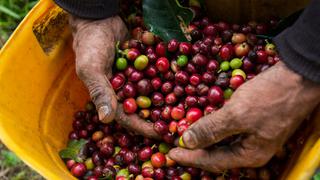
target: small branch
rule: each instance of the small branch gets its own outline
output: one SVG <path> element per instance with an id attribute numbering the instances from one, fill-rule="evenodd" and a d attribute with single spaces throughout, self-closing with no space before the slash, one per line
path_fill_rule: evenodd
<path id="1" fill-rule="evenodd" d="M 10 168 L 6 168 L 6 169 L 1 171 L 0 174 L 0 178 L 5 176 L 10 170 Z"/>

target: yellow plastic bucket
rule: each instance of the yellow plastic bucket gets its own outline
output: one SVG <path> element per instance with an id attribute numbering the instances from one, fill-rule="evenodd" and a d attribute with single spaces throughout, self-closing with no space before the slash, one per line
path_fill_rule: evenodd
<path id="1" fill-rule="evenodd" d="M 2 141 L 26 163 L 37 171 L 43 176 L 48 179 L 61 180 L 74 179 L 66 168 L 63 162 L 58 155 L 59 150 L 66 146 L 68 134 L 71 130 L 72 126 L 72 118 L 73 112 L 82 108 L 85 103 L 89 98 L 86 90 L 75 74 L 74 61 L 74 55 L 72 49 L 72 39 L 67 22 L 67 14 L 57 7 L 50 0 L 42 0 L 37 4 L 20 25 L 0 52 L 0 137 Z M 313 133 L 308 139 L 306 144 L 303 150 L 284 174 L 283 179 L 308 179 L 312 176 L 320 161 L 320 122 L 320 117 L 316 123 L 309 125 L 313 127 Z"/>

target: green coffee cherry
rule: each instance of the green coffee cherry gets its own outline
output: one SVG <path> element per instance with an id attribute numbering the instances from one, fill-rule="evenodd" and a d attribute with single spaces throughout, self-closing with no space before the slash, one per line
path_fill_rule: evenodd
<path id="1" fill-rule="evenodd" d="M 116 63 L 116 67 L 118 70 L 122 70 L 126 69 L 127 65 L 127 60 L 125 58 L 119 57 L 121 58 L 117 58 Z"/>
<path id="2" fill-rule="evenodd" d="M 170 148 L 168 144 L 164 143 L 160 143 L 158 150 L 159 148 L 159 152 L 164 153 L 162 154 L 167 154 L 169 152 Z"/>
<path id="3" fill-rule="evenodd" d="M 134 67 L 138 70 L 142 70 L 146 68 L 148 64 L 148 57 L 144 55 L 141 55 L 137 57 L 134 62 Z"/>
<path id="4" fill-rule="evenodd" d="M 191 175 L 189 173 L 185 172 L 184 173 L 180 175 L 180 178 L 183 180 L 191 180 Z"/>
<path id="5" fill-rule="evenodd" d="M 238 58 L 235 58 L 231 60 L 230 63 L 230 67 L 233 69 L 239 69 L 242 65 L 242 60 Z"/>
<path id="6" fill-rule="evenodd" d="M 122 177 L 120 176 L 127 178 L 128 178 L 130 174 L 129 173 L 128 169 L 122 169 L 120 170 L 119 170 L 116 176 L 117 177 Z"/>
<path id="7" fill-rule="evenodd" d="M 230 68 L 230 63 L 227 61 L 223 61 L 220 65 L 220 69 L 223 71 L 228 71 Z"/>
<path id="8" fill-rule="evenodd" d="M 185 55 L 180 55 L 177 60 L 177 65 L 180 67 L 186 66 L 188 62 L 188 57 Z"/>
<path id="9" fill-rule="evenodd" d="M 230 99 L 231 95 L 232 97 L 233 91 L 231 88 L 226 88 L 228 89 L 224 90 L 224 99 Z"/>

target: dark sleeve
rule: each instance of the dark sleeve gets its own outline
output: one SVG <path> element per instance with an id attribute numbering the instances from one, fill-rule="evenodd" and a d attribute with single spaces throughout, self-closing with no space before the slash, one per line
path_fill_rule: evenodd
<path id="1" fill-rule="evenodd" d="M 110 17 L 116 15 L 118 12 L 118 0 L 54 0 L 57 5 L 58 5 L 69 13 L 82 18 L 93 19 L 101 19 Z"/>
<path id="2" fill-rule="evenodd" d="M 294 25 L 288 28 L 280 34 L 273 39 L 285 64 L 291 69 L 306 78 L 315 82 L 320 83 L 320 0 L 312 0 L 308 7 L 304 11 Z"/>

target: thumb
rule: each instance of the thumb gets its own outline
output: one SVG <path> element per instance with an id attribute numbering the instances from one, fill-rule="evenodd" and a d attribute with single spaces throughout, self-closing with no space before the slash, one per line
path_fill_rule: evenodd
<path id="1" fill-rule="evenodd" d="M 134 132 L 145 137 L 156 139 L 161 139 L 161 138 L 158 133 L 154 130 L 153 125 L 153 123 L 145 121 L 145 120 L 140 118 L 137 114 L 131 114 L 129 115 L 124 112 L 122 104 L 118 104 L 117 111 L 115 119 L 119 125 L 120 124 L 123 127 L 130 131 Z"/>
<path id="2" fill-rule="evenodd" d="M 111 28 L 106 28 L 104 23 L 110 24 L 103 21 L 95 21 L 79 20 L 79 22 L 72 23 L 77 25 L 73 33 L 74 37 L 73 46 L 76 56 L 76 72 L 78 76 L 83 82 L 89 91 L 92 100 L 96 106 L 98 111 L 99 118 L 102 122 L 106 123 L 110 122 L 114 119 L 116 111 L 117 103 L 115 92 L 113 90 L 111 85 L 106 76 L 106 74 L 110 74 L 115 51 L 114 43 L 115 41 Z"/>
<path id="3" fill-rule="evenodd" d="M 117 104 L 117 100 L 115 92 L 113 90 L 111 85 L 106 76 L 103 72 L 97 71 L 92 68 L 93 67 L 89 65 L 84 67 L 77 67 L 77 72 L 78 76 L 84 83 L 89 91 L 90 96 L 92 100 L 96 106 L 98 113 L 99 118 L 102 122 L 107 123 L 111 122 L 114 118 L 116 113 Z"/>
<path id="4" fill-rule="evenodd" d="M 245 167 L 258 167 L 264 165 L 271 158 L 273 154 L 268 147 L 269 143 L 266 147 L 258 144 L 262 141 L 253 136 L 247 138 L 228 146 L 215 147 L 207 149 L 198 149 L 192 150 L 181 148 L 175 148 L 170 150 L 168 155 L 172 159 L 181 165 L 186 166 L 190 166 L 200 168 L 212 172 L 218 173 L 228 169 L 238 168 Z"/>
<path id="5" fill-rule="evenodd" d="M 192 149 L 203 148 L 210 146 L 220 141 L 229 136 L 242 132 L 241 123 L 237 123 L 231 114 L 227 108 L 223 108 L 214 113 L 203 117 L 196 122 L 186 130 L 182 136 L 183 142 L 186 148 Z"/>

